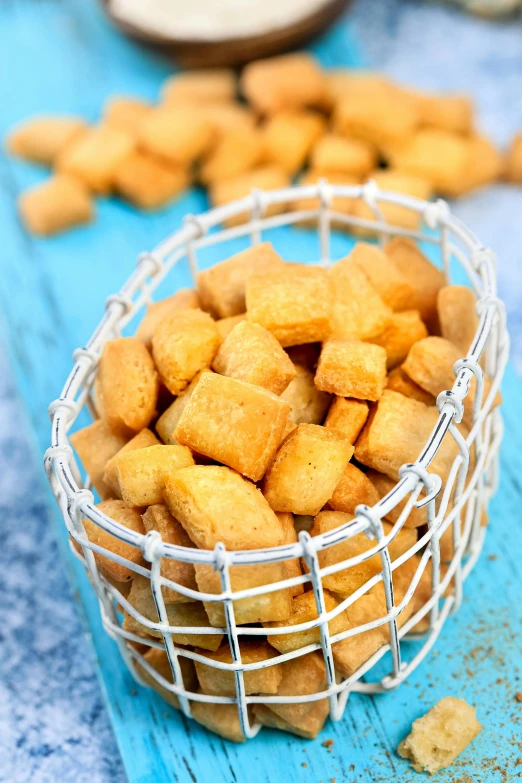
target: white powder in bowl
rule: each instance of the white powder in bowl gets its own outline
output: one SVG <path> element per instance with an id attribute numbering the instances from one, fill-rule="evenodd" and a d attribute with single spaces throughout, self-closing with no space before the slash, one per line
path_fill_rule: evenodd
<path id="1" fill-rule="evenodd" d="M 312 14 L 328 4 L 328 0 L 109 0 L 109 9 L 115 19 L 161 37 L 202 41 L 239 38 L 258 35 L 274 31 L 290 25 Z"/>

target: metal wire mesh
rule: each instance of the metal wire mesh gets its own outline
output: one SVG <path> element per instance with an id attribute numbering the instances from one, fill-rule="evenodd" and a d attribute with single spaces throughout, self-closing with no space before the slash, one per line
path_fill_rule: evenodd
<path id="1" fill-rule="evenodd" d="M 362 186 L 343 186 L 321 183 L 269 192 L 256 191 L 239 201 L 186 219 L 183 226 L 151 252 L 140 255 L 136 269 L 118 294 L 108 297 L 105 314 L 87 345 L 73 353 L 74 365 L 60 397 L 51 404 L 52 440 L 44 458 L 46 472 L 72 541 L 76 543 L 98 597 L 105 630 L 117 641 L 124 659 L 139 682 L 144 671 L 164 691 L 176 696 L 185 715 L 190 715 L 192 701 L 237 705 L 241 728 L 246 738 L 253 737 L 261 727 L 250 719 L 248 707 L 254 704 L 294 704 L 328 698 L 331 718 L 340 720 L 351 691 L 376 693 L 398 686 L 421 662 L 435 642 L 448 615 L 457 610 L 462 599 L 463 584 L 479 557 L 485 533 L 480 520 L 497 485 L 499 447 L 502 434 L 501 414 L 493 406 L 510 350 L 504 308 L 497 296 L 494 255 L 451 213 L 444 202 L 427 203 L 411 197 L 380 191 L 372 181 Z M 316 537 L 302 530 L 296 543 L 263 550 L 229 551 L 219 543 L 212 552 L 166 544 L 156 530 L 141 536 L 116 522 L 96 508 L 88 477 L 83 480 L 66 434 L 85 405 L 93 412 L 90 394 L 104 342 L 117 336 L 137 312 L 151 301 L 154 290 L 184 257 L 195 281 L 198 270 L 198 250 L 243 235 L 256 245 L 272 228 L 314 221 L 317 228 L 322 266 L 331 264 L 331 226 L 372 230 L 382 242 L 399 234 L 436 246 L 449 283 L 453 261 L 463 266 L 477 297 L 478 329 L 467 356 L 455 364 L 455 384 L 437 397 L 438 421 L 417 461 L 402 466 L 397 486 L 372 507 L 358 506 L 353 521 Z M 276 628 L 236 625 L 234 601 L 306 583 L 312 586 L 318 617 L 308 622 Z M 245 695 L 245 673 L 297 658 L 317 649 L 325 661 L 327 688 L 307 695 Z M 145 618 L 98 569 L 95 552 L 124 565 L 149 579 L 159 621 Z M 224 628 L 170 626 L 162 588 L 170 588 L 190 599 L 223 603 L 225 622 Z M 333 647 L 337 642 L 388 624 L 389 639 L 351 675 L 342 679 L 336 676 Z M 239 639 L 305 631 L 319 627 L 320 640 L 267 660 L 243 663 Z M 229 568 L 282 562 L 297 558 L 306 563 L 307 573 L 267 585 L 233 592 Z M 325 577 L 359 565 L 377 554 L 383 570 L 331 610 L 327 610 L 321 582 Z M 213 696 L 186 689 L 180 664 L 184 657 L 234 674 L 236 696 Z M 163 577 L 160 568 L 162 558 L 213 567 L 220 576 L 221 594 L 198 592 Z M 383 616 L 333 635 L 328 624 L 381 581 L 387 609 Z M 171 634 L 219 634 L 227 635 L 233 662 L 213 660 L 176 643 Z M 141 552 L 151 569 L 137 565 L 88 540 L 82 521 L 86 518 Z M 389 547 L 414 509 L 424 509 L 426 531 L 407 552 L 391 562 Z M 364 532 L 376 544 L 361 554 L 324 567 L 318 554 Z M 431 566 L 431 596 L 419 610 L 399 627 L 398 619 L 410 601 L 429 562 Z M 428 469 L 445 439 L 453 439 L 459 451 L 445 481 Z M 398 205 L 420 216 L 421 230 L 410 230 L 387 224 L 382 206 Z M 392 573 L 416 554 L 420 555 L 409 589 L 396 604 Z M 374 213 L 374 220 L 365 220 L 333 210 L 334 198 L 362 198 Z M 151 666 L 136 644 L 165 650 L 172 674 L 172 683 Z M 463 401 L 474 378 L 476 386 L 471 430 L 464 436 L 458 427 L 463 415 Z M 311 209 L 286 211 L 266 218 L 267 207 L 304 199 L 316 200 Z M 144 637 L 122 628 L 117 607 L 121 608 L 157 637 Z M 440 539 L 451 526 L 453 556 L 446 571 L 441 570 Z M 371 671 L 387 651 L 391 651 L 391 670 L 372 682 Z M 213 228 L 244 212 L 251 217 L 243 225 L 211 232 Z M 382 520 L 403 502 L 403 509 L 387 535 Z M 422 646 L 408 659 L 409 646 L 403 641 L 422 638 Z M 485 397 L 483 364 L 492 383 Z M 423 617 L 426 625 L 421 635 L 416 632 Z"/>

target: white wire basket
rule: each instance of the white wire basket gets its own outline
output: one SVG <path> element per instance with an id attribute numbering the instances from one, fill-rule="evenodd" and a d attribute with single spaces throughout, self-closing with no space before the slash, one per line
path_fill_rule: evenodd
<path id="1" fill-rule="evenodd" d="M 497 296 L 494 255 L 452 214 L 444 202 L 429 203 L 407 196 L 380 191 L 373 181 L 358 187 L 321 183 L 268 192 L 256 191 L 241 200 L 185 219 L 183 226 L 151 252 L 140 255 L 136 269 L 117 295 L 109 296 L 103 318 L 86 346 L 73 353 L 74 365 L 60 397 L 51 404 L 52 442 L 44 458 L 46 473 L 71 538 L 82 552 L 70 548 L 84 563 L 98 598 L 104 627 L 118 645 L 125 662 L 140 683 L 140 668 L 164 691 L 177 696 L 181 710 L 190 717 L 192 701 L 237 705 L 241 729 L 246 739 L 255 736 L 261 726 L 250 718 L 249 704 L 294 704 L 328 698 L 331 719 L 340 720 L 351 692 L 376 693 L 397 687 L 421 662 L 435 642 L 449 614 L 460 608 L 464 583 L 479 557 L 485 533 L 480 519 L 497 487 L 499 450 L 503 420 L 494 404 L 510 349 L 504 308 Z M 220 543 L 211 551 L 165 544 L 156 530 L 141 536 L 116 522 L 96 508 L 88 477 L 83 478 L 66 435 L 85 405 L 95 417 L 90 395 L 104 342 L 117 337 L 132 318 L 151 301 L 154 291 L 177 264 L 188 263 L 194 283 L 198 272 L 198 255 L 203 248 L 242 236 L 253 244 L 269 238 L 271 229 L 314 221 L 320 248 L 319 265 L 331 264 L 331 226 L 372 230 L 382 242 L 400 234 L 430 244 L 438 254 L 449 283 L 455 264 L 463 268 L 477 297 L 478 329 L 468 354 L 455 365 L 455 384 L 437 397 L 438 421 L 416 462 L 403 465 L 397 486 L 372 507 L 358 506 L 353 521 L 314 538 L 302 530 L 296 543 L 263 550 L 229 551 Z M 318 618 L 304 624 L 273 628 L 236 625 L 233 600 L 306 583 L 312 585 Z M 308 695 L 245 695 L 244 673 L 296 658 L 315 650 L 321 651 L 326 668 L 327 688 Z M 99 570 L 93 553 L 101 554 L 149 578 L 159 621 L 154 623 L 139 613 Z M 192 599 L 223 603 L 226 625 L 222 629 L 170 626 L 161 587 L 168 587 Z M 387 623 L 390 639 L 348 678 L 336 676 L 332 646 L 339 641 Z M 244 636 L 261 638 L 319 628 L 321 641 L 257 663 L 242 663 L 239 641 Z M 273 563 L 302 558 L 308 573 L 268 585 L 232 592 L 229 567 Z M 326 609 L 321 579 L 326 576 L 359 565 L 378 553 L 383 570 L 332 610 Z M 234 674 L 236 696 L 212 696 L 186 689 L 179 661 L 185 657 Z M 380 618 L 333 635 L 327 624 L 382 579 L 387 611 Z M 213 566 L 221 577 L 221 594 L 199 592 L 167 579 L 160 573 L 161 558 Z M 229 640 L 232 663 L 212 660 L 174 642 L 171 634 L 221 633 Z M 151 570 L 124 559 L 88 540 L 81 520 L 85 517 L 116 538 L 139 549 Z M 388 548 L 414 508 L 425 512 L 425 531 L 410 550 L 391 563 Z M 322 568 L 317 554 L 364 531 L 376 545 L 360 555 Z M 399 627 L 398 618 L 409 602 L 431 559 L 431 595 L 422 608 Z M 444 439 L 454 439 L 459 450 L 445 482 L 428 468 Z M 396 605 L 391 572 L 415 555 L 421 556 L 409 589 Z M 398 205 L 419 216 L 419 229 L 410 230 L 387 224 L 381 206 Z M 375 215 L 372 221 L 333 211 L 334 198 L 363 199 Z M 150 665 L 135 643 L 165 650 L 171 668 L 172 683 Z M 472 428 L 465 437 L 457 427 L 463 415 L 463 402 L 473 377 L 476 381 Z M 120 606 L 159 638 L 143 637 L 122 629 L 118 610 Z M 440 568 L 440 537 L 452 526 L 453 556 L 446 571 Z M 266 216 L 274 205 L 287 205 L 301 199 L 314 199 L 311 209 Z M 382 522 L 403 501 L 405 505 L 387 536 Z M 211 231 L 235 216 L 246 213 L 247 221 L 233 228 Z M 390 651 L 388 673 L 375 677 L 376 664 Z M 421 637 L 412 630 L 423 617 L 428 630 Z M 484 395 L 484 373 L 492 384 Z M 413 646 L 407 642 L 421 638 L 423 643 Z"/>

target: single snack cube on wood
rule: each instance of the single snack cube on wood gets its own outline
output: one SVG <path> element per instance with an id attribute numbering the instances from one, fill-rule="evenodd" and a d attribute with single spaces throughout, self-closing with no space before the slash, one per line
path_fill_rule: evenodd
<path id="1" fill-rule="evenodd" d="M 294 515 L 289 512 L 275 512 L 283 528 L 284 542 L 286 544 L 298 543 L 297 531 L 294 524 Z M 284 563 L 287 578 L 294 578 L 298 576 L 302 576 L 302 571 L 299 557 L 292 560 L 286 560 Z M 292 597 L 304 593 L 304 584 L 301 583 L 289 588 Z"/>
<path id="2" fill-rule="evenodd" d="M 415 242 L 408 238 L 396 237 L 384 246 L 385 252 L 391 259 L 394 265 L 407 279 L 413 287 L 414 291 L 408 302 L 408 308 L 419 311 L 422 319 L 431 332 L 436 332 L 438 324 L 437 309 L 437 298 L 439 290 L 447 284 L 443 272 L 436 268 L 420 250 Z"/>
<path id="3" fill-rule="evenodd" d="M 423 450 L 438 420 L 438 411 L 436 407 L 429 407 L 418 401 L 386 389 L 364 427 L 355 445 L 355 458 L 363 464 L 398 480 L 401 464 L 414 462 Z M 449 435 L 443 439 L 439 449 L 430 466 L 431 471 L 446 479 L 452 464 L 459 451 L 454 439 Z"/>
<path id="4" fill-rule="evenodd" d="M 474 339 L 479 325 L 479 319 L 476 308 L 477 300 L 472 290 L 465 286 L 455 285 L 443 286 L 438 292 L 437 301 L 437 308 L 442 337 L 453 343 L 461 352 L 463 356 L 467 354 Z"/>
<path id="5" fill-rule="evenodd" d="M 517 184 L 518 183 L 522 183 L 522 133 L 519 133 L 512 139 L 507 157 L 506 166 L 506 179 L 510 182 Z"/>
<path id="6" fill-rule="evenodd" d="M 82 119 L 77 117 L 63 116 L 38 116 L 25 121 L 8 134 L 6 141 L 6 149 L 9 153 L 30 161 L 51 166 L 59 154 L 72 142 L 78 139 L 87 129 L 87 123 Z"/>
<path id="7" fill-rule="evenodd" d="M 394 313 L 390 322 L 382 333 L 372 338 L 371 342 L 385 349 L 387 357 L 387 370 L 391 370 L 405 360 L 411 347 L 417 342 L 428 336 L 428 331 L 417 310 L 407 310 L 400 312 Z"/>
<path id="8" fill-rule="evenodd" d="M 344 435 L 350 443 L 354 444 L 367 419 L 369 411 L 368 402 L 354 399 L 349 399 L 342 397 L 335 397 L 328 412 L 324 425 L 326 429 L 332 429 Z"/>
<path id="9" fill-rule="evenodd" d="M 295 364 L 296 375 L 281 395 L 281 399 L 285 400 L 290 403 L 291 407 L 289 419 L 294 424 L 306 423 L 311 424 L 321 424 L 330 403 L 331 396 L 317 389 L 314 382 L 314 372 L 305 366 Z"/>
<path id="10" fill-rule="evenodd" d="M 69 176 L 61 175 L 56 175 L 21 194 L 18 201 L 18 208 L 22 221 L 29 232 L 38 236 L 49 236 L 66 230 L 74 226 L 90 223 L 94 216 L 94 207 L 92 198 L 82 181 Z"/>
<path id="11" fill-rule="evenodd" d="M 323 346 L 315 378 L 315 385 L 321 390 L 345 397 L 353 397 L 357 399 L 375 401 L 379 399 L 385 387 L 386 381 L 386 367 L 387 357 L 385 349 L 378 345 L 358 341 L 344 340 L 329 340 Z"/>
<path id="12" fill-rule="evenodd" d="M 435 397 L 412 381 L 410 377 L 405 373 L 401 366 L 397 366 L 389 374 L 387 380 L 386 388 L 390 390 L 419 401 L 429 406 L 434 406 L 436 403 Z"/>
<path id="13" fill-rule="evenodd" d="M 313 146 L 325 131 L 326 123 L 324 117 L 318 113 L 309 111 L 305 112 L 289 112 L 283 111 L 272 116 L 267 122 L 263 129 L 263 149 L 265 160 L 276 163 L 289 173 L 293 175 L 303 167 Z"/>
<path id="14" fill-rule="evenodd" d="M 348 256 L 329 267 L 328 274 L 330 283 L 332 339 L 340 339 L 367 340 L 381 333 L 391 320 L 392 311 L 383 301 L 364 273 Z"/>
<path id="15" fill-rule="evenodd" d="M 246 309 L 245 294 L 247 280 L 253 275 L 284 269 L 284 261 L 274 249 L 270 242 L 264 242 L 248 248 L 198 274 L 197 286 L 202 308 L 217 317 L 222 318 L 244 314 Z"/>
<path id="16" fill-rule="evenodd" d="M 219 335 L 214 322 L 210 315 L 198 309 L 171 311 L 157 326 L 152 337 L 152 354 L 161 379 L 172 394 L 178 395 L 183 391 L 198 372 L 209 366 L 219 346 Z"/>
<path id="17" fill-rule="evenodd" d="M 330 334 L 330 293 L 328 276 L 325 270 L 317 267 L 303 267 L 286 268 L 280 272 L 274 272 L 252 276 L 247 282 L 246 294 L 247 320 L 261 325 L 273 334 L 283 347 L 325 340 Z"/>
<path id="18" fill-rule="evenodd" d="M 107 463 L 126 445 L 126 438 L 115 434 L 111 431 L 103 420 L 99 419 L 86 427 L 79 430 L 70 435 L 70 442 L 78 454 L 85 470 L 89 476 L 92 484 L 102 500 L 111 497 L 114 491 L 104 474 Z"/>
<path id="19" fill-rule="evenodd" d="M 263 387 L 277 395 L 282 393 L 296 374 L 296 370 L 290 359 L 274 336 L 268 331 L 258 324 L 242 321 L 232 330 L 219 349 L 212 363 L 212 367 L 217 373 Z"/>
<path id="20" fill-rule="evenodd" d="M 286 188 L 290 185 L 290 180 L 286 171 L 282 168 L 273 164 L 259 166 L 245 173 L 214 183 L 210 186 L 209 197 L 213 206 L 221 206 L 250 195 L 254 189 L 265 190 L 274 190 Z M 250 218 L 251 212 L 246 211 L 227 218 L 224 222 L 228 228 L 242 224 Z M 272 203 L 266 208 L 262 217 L 274 216 L 285 212 L 287 208 L 287 202 Z"/>
<path id="21" fill-rule="evenodd" d="M 158 393 L 158 379 L 151 356 L 141 340 L 131 337 L 125 337 L 105 343 L 100 359 L 97 379 L 102 408 L 102 417 L 113 432 L 129 437 L 146 427 L 155 413 Z"/>
<path id="22" fill-rule="evenodd" d="M 282 439 L 288 420 L 291 405 L 266 389 L 241 381 L 216 374 L 204 373 L 192 393 L 189 403 L 185 408 L 174 432 L 174 436 L 178 442 L 188 446 L 195 451 L 230 467 L 255 481 L 262 478 Z"/>
<path id="23" fill-rule="evenodd" d="M 298 625 L 316 620 L 319 616 L 313 590 L 310 590 L 293 598 L 291 614 L 285 621 L 264 623 L 265 628 L 290 628 L 294 625 Z M 314 643 L 319 643 L 321 639 L 319 624 L 305 631 L 282 633 L 267 636 L 267 641 L 281 653 L 291 652 Z M 344 612 L 340 612 L 328 622 L 329 634 L 333 636 L 347 629 L 347 625 Z M 327 590 L 323 589 L 326 611 L 331 612 L 339 606 L 340 600 Z"/>
<path id="24" fill-rule="evenodd" d="M 253 107 L 262 114 L 273 114 L 279 111 L 298 109 L 309 106 L 322 106 L 326 96 L 326 83 L 324 75 L 315 59 L 307 53 L 299 52 L 252 62 L 244 68 L 240 83 L 242 93 Z"/>
<path id="25" fill-rule="evenodd" d="M 113 536 L 90 520 L 85 517 L 82 521 L 86 535 L 89 541 L 137 565 L 144 565 L 141 550 Z M 106 500 L 96 505 L 98 509 L 123 526 L 135 532 L 143 535 L 145 531 L 142 519 L 138 510 L 130 508 L 121 500 Z M 101 572 L 106 574 L 117 582 L 126 582 L 136 576 L 135 572 L 128 566 L 110 559 L 110 557 L 94 552 L 94 557 Z M 80 549 L 79 545 L 75 543 L 76 549 Z"/>
<path id="26" fill-rule="evenodd" d="M 190 177 L 188 171 L 182 166 L 167 165 L 163 161 L 148 154 L 140 152 L 135 152 L 127 157 L 120 164 L 114 175 L 114 188 L 125 199 L 140 209 L 149 210 L 157 209 L 165 205 L 190 185 Z"/>
<path id="27" fill-rule="evenodd" d="M 427 772 L 432 774 L 451 765 L 455 760 L 478 735 L 483 728 L 476 717 L 476 710 L 461 699 L 453 697 L 444 697 L 427 714 L 414 721 L 411 733 L 399 744 L 398 751 L 400 756 L 410 760 L 413 768 L 419 772 Z"/>
<path id="28" fill-rule="evenodd" d="M 156 328 L 164 317 L 172 311 L 188 309 L 198 309 L 200 306 L 199 298 L 197 292 L 192 289 L 181 289 L 173 295 L 162 300 L 150 303 L 147 308 L 146 312 L 136 331 L 135 336 L 141 339 L 150 350 L 152 343 L 152 336 Z"/>
<path id="29" fill-rule="evenodd" d="M 358 242 L 348 256 L 349 260 L 355 262 L 368 279 L 383 301 L 394 311 L 398 311 L 407 309 L 411 297 L 414 291 L 413 286 L 380 247 L 364 242 Z"/>
<path id="30" fill-rule="evenodd" d="M 369 470 L 366 475 L 375 488 L 378 494 L 378 498 L 381 499 L 396 487 L 396 481 L 388 476 L 375 470 Z M 404 523 L 404 528 L 416 528 L 427 524 L 427 512 L 426 507 L 420 508 L 413 506 L 409 514 Z M 393 523 L 397 522 L 409 499 L 409 495 L 401 501 L 387 514 L 386 519 Z M 419 497 L 422 498 L 424 493 L 422 491 Z"/>
<path id="31" fill-rule="evenodd" d="M 341 96 L 335 107 L 333 118 L 334 128 L 340 134 L 361 139 L 375 145 L 380 150 L 386 150 L 389 145 L 400 145 L 414 133 L 419 123 L 419 113 L 414 103 L 411 99 L 404 96 L 397 90 L 377 90 L 364 93 L 360 91 L 356 100 L 351 96 L 347 95 Z"/>
<path id="32" fill-rule="evenodd" d="M 163 542 L 184 547 L 193 547 L 193 543 L 181 524 L 171 515 L 167 507 L 162 504 L 154 504 L 149 507 L 142 517 L 144 527 L 147 532 L 154 530 L 160 533 Z M 195 577 L 194 564 L 166 558 L 161 560 L 160 572 L 163 577 L 193 590 L 198 589 Z M 162 586 L 162 592 L 165 603 L 188 602 L 194 600 L 166 586 Z"/>
<path id="33" fill-rule="evenodd" d="M 138 137 L 139 146 L 149 153 L 165 160 L 172 164 L 187 167 L 207 152 L 213 142 L 214 133 L 210 124 L 201 113 L 191 106 L 161 106 L 151 111 L 144 119 L 141 125 Z"/>
<path id="34" fill-rule="evenodd" d="M 285 511 L 303 515 L 316 515 L 331 497 L 353 453 L 353 446 L 340 434 L 312 424 L 299 424 L 283 441 L 265 478 L 263 492 L 271 507 L 277 511 Z"/>
<path id="35" fill-rule="evenodd" d="M 204 664 L 196 660 L 195 664 L 197 675 L 201 689 L 205 694 L 224 696 L 236 696 L 234 672 L 213 667 L 212 664 Z M 282 678 L 281 664 L 274 663 L 264 668 L 245 671 L 243 678 L 246 695 L 259 694 L 276 694 Z M 277 652 L 265 640 L 253 641 L 244 640 L 239 643 L 239 650 L 243 664 L 249 664 L 277 658 Z M 204 655 L 211 661 L 217 661 L 225 663 L 232 663 L 232 656 L 228 642 L 224 642 L 216 651 L 211 653 L 201 650 L 196 650 L 200 655 Z"/>
<path id="36" fill-rule="evenodd" d="M 421 177 L 432 183 L 436 192 L 442 196 L 451 196 L 455 188 L 458 188 L 461 179 L 466 177 L 466 168 L 468 164 L 470 150 L 469 141 L 466 137 L 440 129 L 428 128 L 419 130 L 410 140 L 396 145 L 390 155 L 391 162 L 396 169 L 405 173 Z"/>
<path id="37" fill-rule="evenodd" d="M 355 508 L 360 504 L 364 504 L 369 506 L 373 506 L 380 500 L 380 496 L 373 484 L 361 470 L 351 463 L 348 463 L 338 483 L 332 496 L 326 505 L 330 509 L 351 514 L 355 514 Z"/>
<path id="38" fill-rule="evenodd" d="M 81 180 L 94 192 L 100 194 L 108 194 L 113 187 L 115 174 L 122 163 L 134 150 L 135 142 L 133 136 L 119 129 L 105 126 L 91 128 L 77 140 L 66 147 L 57 157 L 56 164 L 58 172 L 76 177 Z"/>
<path id="39" fill-rule="evenodd" d="M 119 455 L 116 460 L 116 469 L 121 495 L 126 504 L 131 507 L 147 506 L 164 502 L 164 476 L 173 474 L 176 470 L 194 464 L 191 452 L 187 447 L 178 445 L 165 445 L 161 444 L 139 449 L 129 450 Z"/>
<path id="40" fill-rule="evenodd" d="M 347 138 L 343 136 L 330 133 L 323 136 L 314 147 L 311 157 L 311 166 L 313 170 L 328 178 L 330 172 L 343 173 L 363 180 L 375 167 L 378 160 L 374 146 L 365 141 L 354 138 Z"/>
<path id="41" fill-rule="evenodd" d="M 235 742 L 244 742 L 246 739 L 242 731 L 236 704 L 225 704 L 191 701 L 191 717 L 204 727 L 230 741 Z"/>
<path id="42" fill-rule="evenodd" d="M 103 474 L 103 480 L 109 488 L 113 497 L 121 498 L 121 495 L 117 472 L 117 461 L 121 454 L 125 453 L 132 450 L 144 448 L 160 444 L 158 439 L 150 429 L 146 428 L 141 431 L 129 441 L 123 445 L 121 449 L 106 462 Z M 141 506 L 146 504 L 137 504 Z"/>
<path id="43" fill-rule="evenodd" d="M 123 131 L 132 135 L 137 133 L 143 120 L 149 113 L 152 109 L 152 104 L 144 100 L 130 96 L 113 96 L 105 103 L 102 118 L 104 124 Z"/>
<path id="44" fill-rule="evenodd" d="M 246 320 L 246 312 L 238 315 L 222 318 L 216 321 L 216 326 L 218 330 L 220 337 L 221 345 L 226 338 L 234 328 L 238 324 Z"/>
<path id="45" fill-rule="evenodd" d="M 163 100 L 168 104 L 179 105 L 185 103 L 199 104 L 228 102 L 235 100 L 236 90 L 236 77 L 233 69 L 223 68 L 201 69 L 176 74 L 168 78 L 164 83 L 162 89 Z"/>
<path id="46" fill-rule="evenodd" d="M 250 170 L 263 161 L 263 136 L 257 127 L 241 126 L 234 127 L 222 133 L 220 138 L 216 145 L 212 147 L 208 155 L 202 163 L 199 173 L 200 181 L 206 185 L 238 176 Z"/>
<path id="47" fill-rule="evenodd" d="M 166 651 L 161 649 L 153 648 L 149 648 L 143 656 L 146 662 L 162 677 L 170 683 L 174 683 L 172 669 Z M 180 709 L 178 696 L 163 685 L 136 660 L 135 664 L 140 676 L 150 688 L 154 690 L 168 703 L 176 709 Z M 197 679 L 195 671 L 194 662 L 184 656 L 179 655 L 178 659 L 180 666 L 183 680 L 182 687 L 189 691 L 197 691 Z"/>

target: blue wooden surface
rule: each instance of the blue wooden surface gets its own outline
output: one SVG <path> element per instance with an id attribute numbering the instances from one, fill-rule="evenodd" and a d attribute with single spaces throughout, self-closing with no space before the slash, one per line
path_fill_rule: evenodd
<path id="1" fill-rule="evenodd" d="M 357 783 L 419 779 L 393 751 L 413 720 L 445 694 L 461 695 L 476 706 L 485 731 L 452 770 L 439 774 L 438 780 L 496 782 L 521 778 L 520 706 L 513 696 L 519 690 L 522 610 L 520 604 L 522 550 L 520 523 L 522 425 L 515 406 L 522 387 L 511 370 L 504 387 L 507 436 L 503 447 L 501 488 L 491 507 L 493 521 L 482 560 L 466 586 L 466 598 L 460 614 L 448 622 L 432 655 L 400 690 L 377 698 L 352 696 L 342 722 L 328 725 L 318 741 L 306 742 L 269 730 L 244 747 L 225 743 L 167 707 L 154 693 L 138 689 L 123 667 L 114 644 L 103 634 L 88 581 L 66 553 L 64 530 L 57 525 L 67 565 L 81 594 L 99 665 L 100 679 L 128 776 L 130 781 L 244 781 L 279 781 L 286 775 L 304 782 L 336 780 Z M 111 199 L 100 201 L 97 225 L 46 241 L 29 238 L 19 226 L 13 202 L 19 192 L 45 175 L 39 169 L 3 158 L 0 163 L 1 299 L 4 333 L 19 385 L 36 434 L 36 448 L 42 453 L 48 443 L 47 403 L 57 395 L 69 369 L 72 350 L 86 340 L 98 320 L 107 294 L 117 289 L 130 272 L 137 252 L 150 247 L 179 225 L 183 215 L 206 207 L 204 195 L 195 191 L 158 215 L 145 216 Z M 168 63 L 131 45 L 107 26 L 95 3 L 73 0 L 67 3 L 5 3 L 0 6 L 0 96 L 0 133 L 29 114 L 45 111 L 77 112 L 94 120 L 105 97 L 119 91 L 156 98 L 162 79 L 172 71 Z M 346 23 L 342 22 L 314 47 L 326 65 L 356 64 L 361 61 Z M 278 246 L 287 257 L 301 258 L 315 255 L 309 232 L 277 231 Z M 320 744 L 326 737 L 336 740 L 330 753 Z M 346 247 L 346 238 L 336 238 L 338 253 Z"/>

